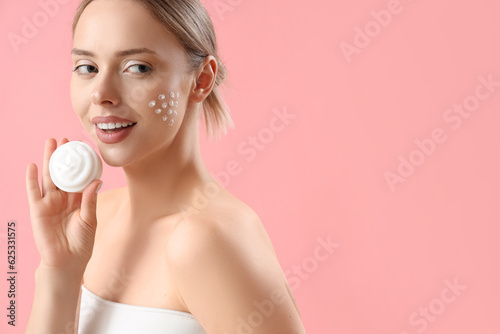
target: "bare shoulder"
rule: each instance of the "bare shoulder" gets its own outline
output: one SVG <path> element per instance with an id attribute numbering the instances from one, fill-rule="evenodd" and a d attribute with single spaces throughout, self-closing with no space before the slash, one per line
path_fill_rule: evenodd
<path id="1" fill-rule="evenodd" d="M 255 328 L 254 334 L 273 333 L 304 333 L 299 313 L 274 250 L 273 246 L 259 217 L 252 209 L 231 195 L 225 193 L 220 200 L 214 201 L 198 214 L 194 214 L 178 223 L 170 236 L 167 248 L 167 259 L 169 270 L 176 285 L 178 295 L 185 308 L 196 317 L 207 333 L 215 333 L 234 332 L 238 327 L 242 315 L 250 315 L 255 313 L 255 305 L 266 305 L 266 321 Z"/>
<path id="2" fill-rule="evenodd" d="M 210 251 L 215 252 L 231 250 L 248 251 L 254 252 L 257 247 L 263 252 L 267 253 L 269 260 L 276 260 L 276 255 L 270 239 L 260 218 L 254 210 L 246 204 L 227 191 L 223 191 L 217 200 L 212 200 L 203 210 L 185 217 L 176 227 L 169 240 L 169 246 L 168 253 L 171 261 L 180 260 L 183 264 L 189 256 L 198 256 L 200 252 Z"/>

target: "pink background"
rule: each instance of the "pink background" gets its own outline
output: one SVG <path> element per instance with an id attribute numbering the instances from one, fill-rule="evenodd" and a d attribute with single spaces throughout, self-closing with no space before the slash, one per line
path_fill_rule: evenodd
<path id="1" fill-rule="evenodd" d="M 500 295 L 499 244 L 499 199 L 500 87 L 482 85 L 479 76 L 500 83 L 499 4 L 492 0 L 460 1 L 337 1 L 205 0 L 216 27 L 222 58 L 226 61 L 232 86 L 223 91 L 236 126 L 220 143 L 210 143 L 201 135 L 203 157 L 210 170 L 218 174 L 233 159 L 241 165 L 241 172 L 230 177 L 227 188 L 253 208 L 262 219 L 294 291 L 308 333 L 408 334 L 421 333 L 500 333 L 498 317 Z M 89 141 L 71 107 L 69 96 L 71 21 L 77 1 L 64 4 L 44 23 L 39 1 L 0 1 L 1 93 L 1 210 L 0 301 L 2 333 L 23 333 L 30 311 L 34 287 L 34 272 L 39 260 L 32 234 L 24 181 L 26 164 L 31 161 L 41 164 L 44 140 L 50 137 Z M 6 326 L 7 262 L 5 235 L 9 219 L 17 222 L 17 327 Z M 8 33 L 22 34 L 23 16 L 32 22 L 38 16 L 40 29 L 15 51 L 8 39 Z M 276 109 L 297 116 L 270 140 L 268 127 Z M 249 136 L 260 136 L 266 143 L 251 162 L 237 150 L 240 145 L 248 145 Z M 105 167 L 103 190 L 124 185 L 121 169 Z M 341 245 L 330 253 L 314 251 L 327 238 Z M 471 111 L 466 117 L 449 109 L 464 102 Z M 386 179 L 387 172 L 396 174 L 405 173 L 392 187 Z M 391 17 L 373 14 L 389 7 Z M 454 282 L 461 287 L 453 291 L 446 287 Z M 226 4 L 225 11 L 217 11 L 216 5 Z M 340 50 L 350 45 L 350 56 Z M 371 36 L 360 36 L 366 28 Z M 432 140 L 434 130 L 441 133 Z M 422 150 L 416 142 L 426 143 Z"/>

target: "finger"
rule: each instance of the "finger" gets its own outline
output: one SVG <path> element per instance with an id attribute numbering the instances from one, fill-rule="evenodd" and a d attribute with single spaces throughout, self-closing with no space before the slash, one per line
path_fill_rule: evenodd
<path id="1" fill-rule="evenodd" d="M 52 180 L 50 176 L 49 168 L 49 164 L 50 158 L 52 154 L 55 150 L 57 146 L 56 140 L 52 138 L 48 138 L 45 143 L 44 160 L 43 164 L 42 185 L 42 198 L 48 191 L 56 189 L 56 187 Z"/>
<path id="2" fill-rule="evenodd" d="M 102 184 L 102 180 L 94 180 L 83 190 L 82 195 L 82 200 L 80 214 L 80 218 L 84 221 L 95 231 L 97 226 L 96 213 L 97 193 L 100 188 Z"/>
<path id="3" fill-rule="evenodd" d="M 58 147 L 64 144 L 69 142 L 69 140 L 67 138 L 63 137 L 59 140 L 58 145 Z"/>
<path id="4" fill-rule="evenodd" d="M 40 187 L 39 188 L 38 177 L 38 169 L 35 163 L 29 163 L 27 167 L 26 174 L 26 183 L 28 199 L 30 205 L 31 205 L 35 202 L 41 198 Z"/>

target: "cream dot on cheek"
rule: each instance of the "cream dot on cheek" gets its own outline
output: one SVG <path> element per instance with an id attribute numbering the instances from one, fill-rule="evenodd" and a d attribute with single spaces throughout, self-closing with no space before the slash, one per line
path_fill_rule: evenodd
<path id="1" fill-rule="evenodd" d="M 168 124 L 171 128 L 174 124 L 175 118 L 178 114 L 176 109 L 179 105 L 178 99 L 180 96 L 180 92 L 171 91 L 168 93 L 160 93 L 157 99 L 160 101 L 152 100 L 149 103 L 149 107 L 153 108 L 156 107 L 155 112 L 157 114 L 161 117 L 164 122 L 168 122 Z M 169 96 L 171 100 L 167 101 L 163 101 Z M 165 113 L 162 112 L 165 110 Z"/>

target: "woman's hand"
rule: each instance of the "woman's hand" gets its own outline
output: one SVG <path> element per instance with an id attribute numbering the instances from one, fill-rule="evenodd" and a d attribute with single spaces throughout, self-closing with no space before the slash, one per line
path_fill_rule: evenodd
<path id="1" fill-rule="evenodd" d="M 27 167 L 26 182 L 32 227 L 36 244 L 41 257 L 40 265 L 56 269 L 71 270 L 82 274 L 92 254 L 97 223 L 96 212 L 97 191 L 103 181 L 94 180 L 80 193 L 68 193 L 56 187 L 52 181 L 49 172 L 49 161 L 52 154 L 58 146 L 67 143 L 69 139 L 63 138 L 58 144 L 54 138 L 48 138 L 45 145 L 41 193 L 38 180 L 38 169 L 35 163 L 30 163 Z"/>

